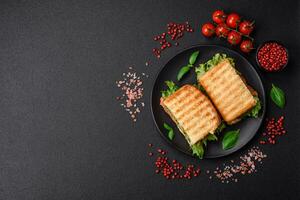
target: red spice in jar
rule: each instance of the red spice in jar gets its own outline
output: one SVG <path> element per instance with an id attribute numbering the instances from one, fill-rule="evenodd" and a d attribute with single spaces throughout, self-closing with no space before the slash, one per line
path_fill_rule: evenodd
<path id="1" fill-rule="evenodd" d="M 265 44 L 259 49 L 257 57 L 259 63 L 265 70 L 270 71 L 276 71 L 282 69 L 283 66 L 287 64 L 288 58 L 288 54 L 285 48 L 281 45 L 275 42 L 271 42 Z"/>
<path id="2" fill-rule="evenodd" d="M 261 144 L 276 144 L 278 137 L 283 135 L 286 134 L 286 131 L 283 126 L 284 118 L 282 115 L 278 120 L 275 120 L 275 118 L 267 119 L 267 123 L 266 125 L 265 132 L 263 132 L 262 136 L 263 136 L 261 140 L 258 142 Z"/>

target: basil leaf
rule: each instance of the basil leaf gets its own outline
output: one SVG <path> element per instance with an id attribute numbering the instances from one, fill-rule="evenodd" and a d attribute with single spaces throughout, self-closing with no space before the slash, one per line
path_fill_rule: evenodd
<path id="1" fill-rule="evenodd" d="M 179 72 L 177 76 L 177 80 L 180 81 L 184 75 L 190 71 L 190 68 L 192 68 L 194 63 L 195 63 L 198 56 L 199 55 L 199 51 L 195 51 L 197 52 L 193 52 L 189 59 L 189 64 L 185 66 L 182 67 Z"/>
<path id="2" fill-rule="evenodd" d="M 188 65 L 183 67 L 182 67 L 179 72 L 177 76 L 177 80 L 180 81 L 184 75 L 190 71 L 190 66 Z"/>
<path id="3" fill-rule="evenodd" d="M 168 134 L 168 138 L 171 140 L 173 140 L 175 136 L 173 129 L 169 131 Z"/>
<path id="4" fill-rule="evenodd" d="M 201 159 L 202 159 L 204 154 L 204 149 L 203 144 L 201 141 L 193 145 L 191 145 L 192 153 L 194 155 Z"/>
<path id="5" fill-rule="evenodd" d="M 193 53 L 192 54 L 189 59 L 189 64 L 192 65 L 194 64 L 199 54 L 199 51 L 197 51 Z"/>
<path id="6" fill-rule="evenodd" d="M 168 125 L 169 124 L 164 123 L 164 128 L 168 130 L 168 138 L 171 140 L 173 140 L 175 136 L 173 129 Z"/>
<path id="7" fill-rule="evenodd" d="M 165 129 L 169 130 L 173 130 L 172 129 L 168 124 L 164 123 L 163 125 Z"/>
<path id="8" fill-rule="evenodd" d="M 273 84 L 272 83 L 272 88 L 270 92 L 270 95 L 272 100 L 278 107 L 283 108 L 285 105 L 285 95 L 283 91 L 278 87 L 277 87 Z"/>
<path id="9" fill-rule="evenodd" d="M 239 136 L 239 130 L 234 130 L 236 131 L 230 131 L 226 133 L 225 134 L 222 141 L 222 145 L 224 150 L 230 149 L 235 146 L 235 145 L 238 140 Z"/>

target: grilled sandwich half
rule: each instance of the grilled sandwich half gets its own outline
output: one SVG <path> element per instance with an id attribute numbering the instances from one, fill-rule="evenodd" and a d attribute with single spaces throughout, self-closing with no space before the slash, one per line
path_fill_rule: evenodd
<path id="1" fill-rule="evenodd" d="M 184 136 L 188 142 L 190 146 L 192 146 L 204 139 L 209 135 L 214 133 L 220 124 L 221 122 L 220 116 L 209 99 L 198 89 L 191 85 L 184 85 L 175 92 L 169 96 L 161 99 L 161 105 L 167 113 L 177 125 L 179 129 Z"/>
<path id="2" fill-rule="evenodd" d="M 257 104 L 257 100 L 252 94 L 246 84 L 228 59 L 225 58 L 220 62 L 198 78 L 199 83 L 205 90 L 224 120 L 229 124 L 233 124 L 239 120 L 241 116 L 253 108 Z"/>

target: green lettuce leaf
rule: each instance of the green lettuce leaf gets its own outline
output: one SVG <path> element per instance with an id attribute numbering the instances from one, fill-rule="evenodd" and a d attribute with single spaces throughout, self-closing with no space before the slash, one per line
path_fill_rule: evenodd
<path id="1" fill-rule="evenodd" d="M 193 155 L 197 156 L 198 158 L 202 159 L 205 151 L 204 148 L 204 146 L 207 146 L 207 141 L 215 141 L 219 139 L 214 134 L 210 134 L 205 137 L 205 138 L 193 145 L 191 145 L 191 147 Z"/>
<path id="2" fill-rule="evenodd" d="M 203 140 L 210 141 L 217 141 L 218 139 L 216 135 L 214 134 L 210 134 L 206 136 Z"/>
<path id="3" fill-rule="evenodd" d="M 246 116 L 249 117 L 257 118 L 259 116 L 261 108 L 262 108 L 261 105 L 260 99 L 258 97 L 254 97 L 257 101 L 256 105 L 249 111 L 247 112 Z"/>
<path id="4" fill-rule="evenodd" d="M 199 67 L 196 67 L 195 70 L 196 73 L 198 78 L 202 76 L 202 75 L 208 71 L 214 66 L 221 62 L 224 59 L 228 59 L 232 65 L 233 66 L 235 66 L 234 60 L 231 58 L 230 58 L 226 56 L 228 55 L 224 54 L 217 53 L 209 60 L 205 63 L 200 64 Z"/>
<path id="5" fill-rule="evenodd" d="M 178 85 L 177 87 L 173 81 L 165 81 L 166 86 L 167 84 L 168 89 L 164 91 L 161 91 L 162 97 L 165 98 L 169 96 L 175 92 L 177 89 L 178 91 Z"/>
<path id="6" fill-rule="evenodd" d="M 197 156 L 198 158 L 202 159 L 204 154 L 204 149 L 203 144 L 200 140 L 199 142 L 191 146 L 192 151 L 193 155 Z"/>

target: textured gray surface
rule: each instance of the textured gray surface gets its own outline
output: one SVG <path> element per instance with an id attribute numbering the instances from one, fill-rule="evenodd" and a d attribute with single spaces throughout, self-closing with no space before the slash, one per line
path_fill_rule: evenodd
<path id="1" fill-rule="evenodd" d="M 291 1 L 204 1 L 84 1 L 0 1 L 0 96 L 0 200 L 26 200 L 127 199 L 293 199 L 299 199 L 299 100 L 300 70 L 297 64 L 299 52 L 299 1 Z M 197 161 L 174 150 L 165 143 L 157 133 L 151 118 L 149 105 L 150 91 L 156 74 L 163 64 L 184 47 L 200 43 L 226 44 L 218 39 L 206 40 L 199 34 L 200 25 L 209 20 L 212 11 L 218 8 L 222 8 L 227 11 L 235 11 L 246 17 L 256 20 L 255 38 L 258 44 L 265 40 L 274 39 L 282 41 L 289 49 L 291 57 L 290 63 L 286 70 L 277 74 L 262 74 L 268 89 L 272 82 L 280 86 L 287 93 L 287 106 L 283 111 L 269 103 L 268 116 L 286 115 L 286 126 L 289 132 L 277 145 L 263 148 L 268 156 L 258 173 L 240 179 L 239 183 L 226 185 L 209 180 L 205 175 L 187 182 L 183 181 L 170 182 L 153 174 L 153 167 L 147 155 L 147 144 L 150 142 L 169 151 L 170 156 L 184 162 L 199 163 L 203 169 L 213 168 L 217 164 L 239 156 L 242 151 L 222 159 Z M 140 72 L 144 71 L 150 75 L 144 86 L 146 106 L 137 122 L 134 126 L 114 98 L 120 94 L 115 82 L 131 64 Z M 158 62 L 151 53 L 151 49 L 157 44 L 152 41 L 152 36 L 163 31 L 169 21 L 182 22 L 188 20 L 196 27 L 197 32 L 184 38 L 179 47 L 166 51 Z M 254 64 L 254 53 L 247 58 Z M 150 61 L 150 67 L 145 67 L 145 61 Z M 248 147 L 258 142 L 256 137 Z"/>

